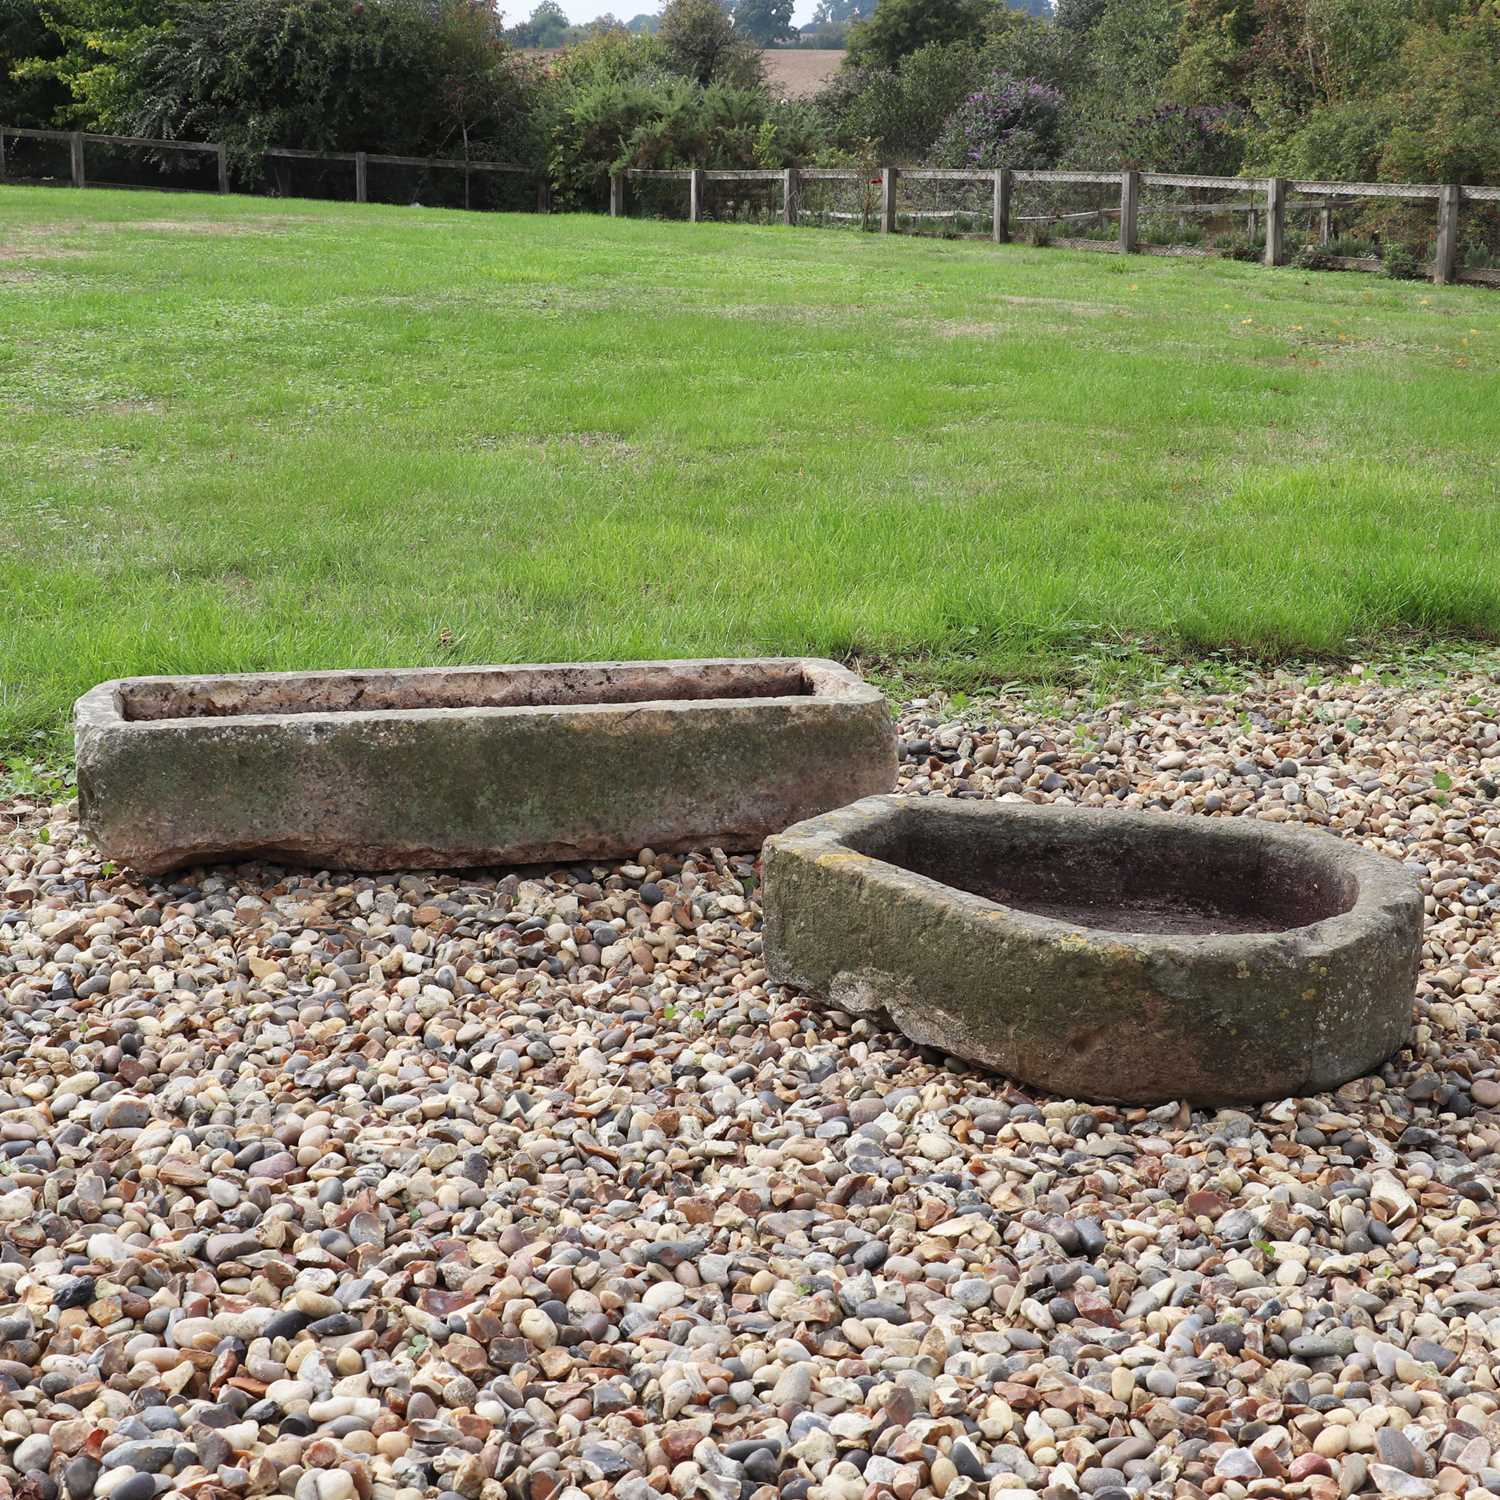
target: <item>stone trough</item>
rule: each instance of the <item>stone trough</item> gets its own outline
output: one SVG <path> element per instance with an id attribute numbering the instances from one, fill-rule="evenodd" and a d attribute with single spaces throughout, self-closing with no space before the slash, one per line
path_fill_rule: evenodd
<path id="1" fill-rule="evenodd" d="M 323 867 L 375 870 L 563 861 L 632 854 L 645 847 L 754 849 L 769 832 L 894 784 L 896 735 L 880 692 L 834 662 L 808 658 L 766 658 L 125 679 L 102 684 L 77 701 L 75 717 L 81 822 L 105 855 L 148 875 L 205 860 L 260 857 Z"/>
<path id="2" fill-rule="evenodd" d="M 1401 1044 L 1408 1031 L 1421 941 L 1423 905 L 1417 884 L 1402 866 L 1324 833 L 1290 830 L 1248 818 L 1218 819 L 995 802 L 876 796 L 789 829 L 766 843 L 764 872 L 765 950 L 771 978 L 821 995 L 842 1011 L 887 1017 L 911 1038 L 1064 1097 L 1149 1104 L 1184 1098 L 1206 1104 L 1302 1095 L 1332 1088 L 1377 1066 Z"/>

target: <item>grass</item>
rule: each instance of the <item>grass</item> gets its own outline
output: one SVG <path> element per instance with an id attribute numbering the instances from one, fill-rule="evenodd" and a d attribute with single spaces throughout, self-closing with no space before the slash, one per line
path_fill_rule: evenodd
<path id="1" fill-rule="evenodd" d="M 56 741 L 73 696 L 116 674 L 761 652 L 814 652 L 915 669 L 952 686 L 1065 675 L 1080 654 L 1135 649 L 1338 655 L 1379 637 L 1500 636 L 1500 302 L 1493 293 L 1243 265 L 802 231 L 131 193 L 0 188 L 0 750 Z"/>

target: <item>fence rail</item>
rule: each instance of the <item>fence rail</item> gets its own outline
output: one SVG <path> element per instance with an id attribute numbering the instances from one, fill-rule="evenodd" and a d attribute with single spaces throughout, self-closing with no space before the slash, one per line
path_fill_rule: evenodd
<path id="1" fill-rule="evenodd" d="M 537 210 L 546 212 L 550 205 L 550 185 L 544 175 L 531 168 L 495 161 L 394 155 L 359 152 L 325 152 L 274 146 L 256 154 L 270 161 L 297 161 L 345 165 L 353 168 L 355 201 L 368 202 L 368 167 L 373 165 L 513 175 L 535 178 L 538 183 Z M 218 192 L 230 192 L 228 147 L 221 143 L 196 142 L 0 125 L 0 182 L 8 177 L 6 138 L 67 142 L 70 148 L 70 175 L 73 186 L 80 188 L 103 184 L 91 183 L 85 166 L 88 146 L 122 147 L 216 155 L 218 166 Z"/>
<path id="2" fill-rule="evenodd" d="M 822 219 L 877 224 L 881 233 L 894 233 L 903 218 L 909 222 L 984 220 L 980 210 L 899 207 L 900 183 L 971 183 L 988 189 L 990 233 L 994 242 L 1009 242 L 1013 225 L 1094 221 L 1101 235 L 1113 223 L 1117 232 L 1105 237 L 1058 239 L 1056 243 L 1116 253 L 1207 255 L 1217 252 L 1188 245 L 1143 243 L 1140 232 L 1142 188 L 1238 193 L 1236 202 L 1212 204 L 1178 202 L 1145 209 L 1148 216 L 1194 217 L 1244 213 L 1251 243 L 1264 235 L 1263 260 L 1270 266 L 1287 261 L 1287 221 L 1299 214 L 1317 215 L 1319 247 L 1329 247 L 1334 211 L 1365 199 L 1436 204 L 1433 253 L 1426 267 L 1438 284 L 1461 280 L 1500 286 L 1500 270 L 1461 265 L 1459 228 L 1462 206 L 1500 203 L 1500 186 L 1421 183 L 1380 183 L 1270 178 L 1265 179 L 1127 170 L 1110 172 L 1068 170 L 909 168 L 883 166 L 867 171 L 855 168 L 721 169 L 632 169 L 609 176 L 609 211 L 613 217 L 625 214 L 630 180 L 684 182 L 688 191 L 688 219 L 703 219 L 706 184 L 747 183 L 780 188 L 781 219 L 790 226 L 800 222 L 803 185 L 838 182 L 864 184 L 866 195 L 861 213 L 829 212 Z M 276 146 L 258 154 L 267 162 L 311 162 L 352 169 L 355 202 L 369 202 L 368 173 L 371 166 L 464 172 L 464 204 L 468 204 L 468 173 L 535 179 L 538 212 L 550 209 L 550 182 L 536 169 L 498 161 L 310 150 Z M 70 182 L 80 188 L 92 185 L 87 171 L 90 146 L 202 154 L 216 159 L 218 192 L 230 191 L 230 156 L 223 143 L 183 141 L 0 125 L 0 182 L 8 178 L 7 141 L 42 140 L 68 144 Z M 1119 197 L 1078 212 L 1014 213 L 1012 206 L 1016 185 L 1114 187 Z M 1379 266 L 1378 258 L 1325 253 L 1321 263 L 1352 268 Z"/>
<path id="3" fill-rule="evenodd" d="M 1436 201 L 1435 249 L 1425 267 L 1438 285 L 1461 281 L 1500 286 L 1500 271 L 1481 267 L 1466 269 L 1459 262 L 1459 216 L 1461 203 L 1500 202 L 1500 187 L 1435 184 L 1343 182 L 1124 171 L 1108 172 L 1014 169 L 979 170 L 879 167 L 868 171 L 818 168 L 732 171 L 692 169 L 628 170 L 611 175 L 610 214 L 625 215 L 630 179 L 678 180 L 688 184 L 690 222 L 702 220 L 705 182 L 781 183 L 781 219 L 790 226 L 799 222 L 802 185 L 828 181 L 862 182 L 879 190 L 879 211 L 869 215 L 835 211 L 825 217 L 843 221 L 877 219 L 880 233 L 896 232 L 901 217 L 915 221 L 973 216 L 955 211 L 899 210 L 898 182 L 955 181 L 989 185 L 992 191 L 991 236 L 997 244 L 1010 241 L 1012 224 L 1118 220 L 1118 236 L 1111 240 L 1071 238 L 1056 240 L 1060 245 L 1119 253 L 1213 255 L 1211 249 L 1141 243 L 1141 188 L 1232 191 L 1254 195 L 1246 201 L 1218 204 L 1177 203 L 1153 212 L 1182 216 L 1245 213 L 1252 241 L 1264 231 L 1263 261 L 1272 266 L 1287 262 L 1286 225 L 1290 216 L 1316 214 L 1319 246 L 1329 245 L 1334 210 L 1358 199 Z M 1118 204 L 1101 204 L 1084 211 L 1017 215 L 1011 208 L 1015 184 L 1117 186 Z M 1323 254 L 1323 264 L 1348 269 L 1379 268 L 1379 258 Z"/>

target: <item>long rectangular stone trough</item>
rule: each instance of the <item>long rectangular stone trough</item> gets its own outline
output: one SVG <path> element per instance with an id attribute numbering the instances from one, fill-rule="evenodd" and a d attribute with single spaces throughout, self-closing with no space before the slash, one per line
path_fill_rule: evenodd
<path id="1" fill-rule="evenodd" d="M 810 658 L 763 658 L 134 678 L 103 683 L 77 701 L 75 720 L 81 818 L 103 854 L 147 875 L 208 860 L 265 858 L 321 867 L 377 870 L 563 861 L 634 853 L 644 847 L 749 849 L 792 823 L 894 785 L 896 735 L 881 693 L 835 662 Z"/>

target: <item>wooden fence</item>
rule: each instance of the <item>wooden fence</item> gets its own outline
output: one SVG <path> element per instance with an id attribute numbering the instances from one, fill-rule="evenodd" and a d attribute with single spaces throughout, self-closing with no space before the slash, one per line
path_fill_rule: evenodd
<path id="1" fill-rule="evenodd" d="M 1500 285 L 1500 270 L 1462 267 L 1459 255 L 1460 217 L 1464 204 L 1500 203 L 1500 187 L 1246 178 L 1132 171 L 1103 172 L 1000 169 L 986 172 L 961 169 L 880 167 L 874 175 L 857 169 L 793 168 L 782 170 L 629 170 L 610 177 L 609 209 L 611 216 L 624 216 L 630 179 L 665 179 L 686 184 L 688 218 L 696 223 L 704 218 L 705 187 L 710 183 L 758 183 L 780 186 L 782 222 L 798 224 L 803 184 L 840 180 L 878 189 L 878 205 L 872 215 L 882 233 L 896 232 L 901 216 L 898 203 L 899 183 L 947 181 L 982 185 L 990 198 L 991 237 L 1002 244 L 1011 238 L 1013 223 L 1117 220 L 1117 235 L 1110 241 L 1082 238 L 1055 240 L 1061 245 L 1126 253 L 1182 254 L 1182 247 L 1142 243 L 1139 231 L 1142 188 L 1236 192 L 1250 200 L 1215 205 L 1174 202 L 1165 212 L 1177 215 L 1245 213 L 1252 241 L 1264 230 L 1264 263 L 1277 266 L 1287 260 L 1286 222 L 1298 212 L 1317 215 L 1319 244 L 1329 244 L 1334 209 L 1364 200 L 1381 199 L 1430 201 L 1435 207 L 1435 251 L 1427 267 L 1434 281 L 1444 285 L 1458 280 Z M 301 161 L 348 166 L 355 202 L 369 202 L 368 171 L 371 165 L 460 171 L 467 174 L 511 174 L 535 179 L 537 211 L 550 209 L 550 183 L 537 169 L 492 161 L 271 148 L 260 153 L 266 161 Z M 72 185 L 91 186 L 86 155 L 89 145 L 201 154 L 215 159 L 218 192 L 230 191 L 229 155 L 223 144 L 0 126 L 0 180 L 7 178 L 7 138 L 67 142 Z M 1018 216 L 1012 213 L 1013 188 L 1021 184 L 1082 185 L 1115 189 L 1117 201 L 1082 212 Z M 1328 256 L 1329 263 L 1373 269 L 1377 260 Z M 907 218 L 935 217 L 908 211 Z"/>
<path id="2" fill-rule="evenodd" d="M 705 186 L 709 182 L 779 183 L 782 221 L 790 226 L 799 223 L 801 188 L 808 182 L 839 180 L 880 189 L 875 218 L 881 233 L 897 232 L 899 182 L 950 181 L 985 185 L 991 194 L 991 236 L 996 243 L 1009 242 L 1013 223 L 1026 222 L 1012 214 L 1012 194 L 1016 184 L 1073 184 L 1117 187 L 1118 205 L 1074 214 L 1031 216 L 1046 221 L 1111 218 L 1118 221 L 1118 235 L 1112 243 L 1079 238 L 1054 241 L 1072 248 L 1107 249 L 1117 253 L 1181 254 L 1176 247 L 1142 244 L 1139 233 L 1141 188 L 1220 190 L 1255 194 L 1251 201 L 1217 205 L 1173 204 L 1165 213 L 1245 212 L 1253 239 L 1264 224 L 1264 263 L 1275 266 L 1287 262 L 1286 224 L 1291 212 L 1317 215 L 1319 243 L 1329 244 L 1334 209 L 1366 199 L 1431 200 L 1436 206 L 1435 254 L 1427 269 L 1439 285 L 1462 280 L 1500 286 L 1500 271 L 1484 268 L 1467 270 L 1459 264 L 1459 221 L 1463 203 L 1500 202 L 1500 187 L 1474 187 L 1455 184 L 1370 183 L 1228 177 L 1133 171 L 1101 172 L 998 169 L 984 172 L 959 169 L 881 167 L 873 174 L 851 169 L 799 169 L 739 171 L 677 170 L 630 170 L 611 177 L 610 211 L 614 217 L 626 213 L 628 182 L 633 179 L 669 179 L 687 183 L 689 220 L 702 220 Z M 1358 269 L 1378 263 L 1360 257 L 1328 257 L 1330 262 Z M 1302 202 L 1288 205 L 1292 193 L 1304 195 Z"/>
<path id="3" fill-rule="evenodd" d="M 373 154 L 364 152 L 332 153 L 284 148 L 268 148 L 258 154 L 267 161 L 301 161 L 347 165 L 352 171 L 355 202 L 368 202 L 368 170 L 371 165 L 432 169 L 452 169 L 469 173 L 510 174 L 538 178 L 537 209 L 545 213 L 550 205 L 550 186 L 544 175 L 528 168 L 494 161 Z M 6 138 L 64 141 L 70 146 L 70 178 L 74 187 L 114 185 L 91 182 L 87 172 L 86 150 L 89 145 L 183 152 L 214 156 L 217 167 L 218 192 L 230 192 L 228 151 L 223 144 L 0 126 L 0 181 L 7 177 Z"/>

